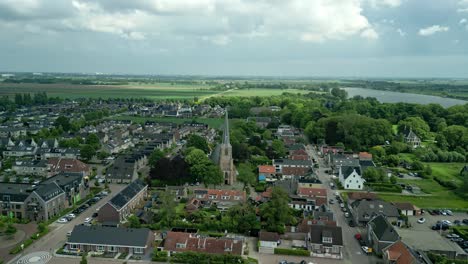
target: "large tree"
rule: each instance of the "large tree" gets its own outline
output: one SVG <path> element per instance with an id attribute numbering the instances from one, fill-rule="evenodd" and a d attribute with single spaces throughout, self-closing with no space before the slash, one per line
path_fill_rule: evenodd
<path id="1" fill-rule="evenodd" d="M 254 167 L 249 163 L 241 163 L 237 165 L 237 169 L 238 173 L 237 180 L 243 183 L 244 185 L 244 190 L 248 185 L 252 185 L 255 184 L 256 180 L 256 174 L 252 171 L 254 171 Z"/>
<path id="2" fill-rule="evenodd" d="M 57 128 L 62 128 L 64 132 L 65 131 L 69 131 L 71 127 L 70 123 L 68 118 L 64 116 L 59 116 L 55 121 L 54 126 Z"/>
<path id="3" fill-rule="evenodd" d="M 260 214 L 262 219 L 265 223 L 265 228 L 269 231 L 275 232 L 284 233 L 286 224 L 295 224 L 295 219 L 292 213 L 292 209 L 288 206 L 289 196 L 285 191 L 279 187 L 274 187 L 272 191 L 272 195 L 270 200 L 260 206 Z"/>
<path id="4" fill-rule="evenodd" d="M 210 150 L 207 142 L 205 138 L 195 134 L 190 134 L 187 141 L 187 147 L 193 147 L 201 150 L 206 153 L 208 153 Z"/>
<path id="5" fill-rule="evenodd" d="M 228 210 L 226 214 L 230 223 L 230 226 L 234 229 L 231 231 L 238 233 L 249 235 L 251 230 L 258 229 L 260 228 L 260 224 L 258 220 L 255 211 L 255 207 L 248 203 L 243 204 L 235 205 Z"/>
<path id="6" fill-rule="evenodd" d="M 411 128 L 413 132 L 423 139 L 427 139 L 429 136 L 430 128 L 428 124 L 422 118 L 418 117 L 408 117 L 403 120 L 401 120 L 398 124 L 398 130 L 401 134 L 405 129 L 409 130 Z"/>
<path id="7" fill-rule="evenodd" d="M 190 165 L 190 172 L 197 181 L 201 181 L 207 186 L 211 184 L 216 185 L 223 183 L 223 176 L 218 166 L 215 165 L 206 155 L 202 150 L 194 148 L 189 152 L 185 158 L 186 162 Z"/>
<path id="8" fill-rule="evenodd" d="M 92 146 L 88 144 L 84 145 L 83 145 L 80 150 L 80 154 L 81 158 L 87 161 L 91 160 L 96 154 L 96 149 Z"/>

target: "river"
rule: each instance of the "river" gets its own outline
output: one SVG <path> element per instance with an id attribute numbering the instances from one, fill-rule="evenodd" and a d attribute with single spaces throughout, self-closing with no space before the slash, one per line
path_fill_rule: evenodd
<path id="1" fill-rule="evenodd" d="M 406 103 L 427 104 L 434 103 L 439 104 L 444 107 L 448 107 L 456 105 L 464 104 L 468 103 L 468 101 L 460 100 L 461 99 L 446 98 L 437 96 L 418 94 L 387 91 L 378 90 L 361 88 L 350 87 L 343 88 L 348 93 L 348 97 L 353 97 L 357 95 L 364 97 L 374 97 L 379 101 L 383 103 L 395 103 L 402 102 Z"/>

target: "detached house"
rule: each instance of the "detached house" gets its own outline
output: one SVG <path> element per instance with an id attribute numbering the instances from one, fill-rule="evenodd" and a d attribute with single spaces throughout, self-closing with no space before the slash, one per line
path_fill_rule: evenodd
<path id="1" fill-rule="evenodd" d="M 412 130 L 412 128 L 408 129 L 405 128 L 403 131 L 404 142 L 410 145 L 414 148 L 421 146 L 421 140 Z"/>
<path id="2" fill-rule="evenodd" d="M 179 252 L 195 252 L 213 254 L 243 255 L 243 241 L 235 238 L 228 238 L 224 237 L 220 238 L 207 237 L 197 234 L 181 232 L 168 232 L 166 237 L 164 240 L 164 250 L 169 252 L 171 254 L 175 254 Z"/>
<path id="3" fill-rule="evenodd" d="M 387 219 L 384 215 L 377 215 L 370 220 L 367 226 L 367 239 L 371 248 L 372 248 L 375 253 L 380 254 L 382 253 L 384 249 L 390 246 L 396 242 L 400 240 L 400 236 Z"/>
<path id="4" fill-rule="evenodd" d="M 98 214 L 98 222 L 106 222 L 119 223 L 126 220 L 127 217 L 135 210 L 137 206 L 143 202 L 147 194 L 147 187 L 149 187 L 140 180 L 136 180 L 128 185 L 121 191 L 116 195 L 109 201 L 99 209 Z"/>
<path id="5" fill-rule="evenodd" d="M 393 204 L 380 200 L 366 200 L 362 199 L 364 200 L 359 200 L 352 202 L 349 208 L 352 215 L 356 223 L 364 226 L 374 217 L 378 215 L 383 215 L 391 221 L 395 221 L 399 218 L 400 214 L 397 209 Z"/>
<path id="6" fill-rule="evenodd" d="M 79 174 L 82 176 L 88 176 L 89 174 L 90 169 L 88 165 L 76 159 L 62 158 L 52 158 L 48 160 L 48 162 L 49 166 L 52 173 L 52 174 L 61 173 L 72 173 Z"/>
<path id="7" fill-rule="evenodd" d="M 313 162 L 310 160 L 301 160 L 281 159 L 277 159 L 273 160 L 273 166 L 275 166 L 276 172 L 276 173 L 280 174 L 285 178 L 291 178 L 295 176 L 304 176 L 311 172 L 313 167 Z"/>
<path id="8" fill-rule="evenodd" d="M 59 215 L 62 210 L 65 209 L 65 192 L 55 183 L 50 183 L 41 185 L 30 194 L 26 199 L 24 203 L 26 204 L 26 217 L 35 221 L 47 221 L 51 218 L 55 216 Z"/>
<path id="9" fill-rule="evenodd" d="M 361 174 L 361 170 L 360 166 L 340 166 L 339 169 L 339 180 L 342 185 L 344 189 L 350 190 L 362 190 L 364 187 L 365 180 L 362 178 Z"/>
<path id="10" fill-rule="evenodd" d="M 245 202 L 247 200 L 245 191 L 231 190 L 202 189 L 194 189 L 194 197 L 187 202 L 186 209 L 189 211 L 194 211 L 201 207 L 209 207 L 215 205 L 219 210 L 223 211 L 227 210 L 234 205 Z"/>
<path id="11" fill-rule="evenodd" d="M 273 182 L 277 180 L 276 175 L 276 171 L 275 166 L 267 165 L 259 165 L 258 168 L 259 175 L 258 176 L 258 181 L 261 182 L 265 181 L 268 182 Z"/>
<path id="12" fill-rule="evenodd" d="M 324 257 L 329 258 L 342 259 L 343 255 L 343 246 L 342 228 L 338 226 L 322 225 L 311 225 L 307 234 L 307 241 L 308 249 L 311 253 L 311 256 L 318 257 Z"/>
<path id="13" fill-rule="evenodd" d="M 259 231 L 259 252 L 262 253 L 267 253 L 272 254 L 274 253 L 274 249 L 280 244 L 280 237 L 278 233 L 274 232 Z"/>

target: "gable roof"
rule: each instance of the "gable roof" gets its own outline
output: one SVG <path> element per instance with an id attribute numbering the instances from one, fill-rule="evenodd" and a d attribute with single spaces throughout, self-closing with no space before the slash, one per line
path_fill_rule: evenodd
<path id="1" fill-rule="evenodd" d="M 212 254 L 224 254 L 228 253 L 232 254 L 241 255 L 243 251 L 243 245 L 242 241 L 236 239 L 228 238 L 220 238 L 206 237 L 195 234 L 183 232 L 175 232 L 169 231 L 164 241 L 164 249 L 167 251 L 183 251 L 202 252 Z M 177 247 L 177 244 L 182 244 L 185 246 L 183 248 Z"/>
<path id="2" fill-rule="evenodd" d="M 359 166 L 341 166 L 340 168 L 341 172 L 343 175 L 344 179 L 347 179 L 355 170 L 358 175 L 361 175 L 361 167 Z"/>
<path id="3" fill-rule="evenodd" d="M 369 200 L 375 200 L 379 197 L 374 193 L 368 192 L 349 192 L 347 193 L 349 201 L 350 200 L 360 200 L 364 199 Z"/>
<path id="4" fill-rule="evenodd" d="M 19 202 L 24 202 L 26 199 L 30 194 L 32 190 L 31 184 L 4 183 L 2 182 L 0 185 L 0 199 L 3 199 L 4 195 L 9 196 L 10 201 Z"/>
<path id="5" fill-rule="evenodd" d="M 377 215 L 369 221 L 368 225 L 370 226 L 373 231 L 373 232 L 380 242 L 381 241 L 388 241 L 393 242 L 397 241 L 401 238 L 400 237 L 397 232 L 393 227 L 383 215 Z"/>
<path id="6" fill-rule="evenodd" d="M 52 183 L 43 184 L 39 185 L 39 186 L 34 192 L 41 197 L 44 201 L 48 201 L 64 193 L 64 191 L 54 182 L 50 182 Z"/>
<path id="7" fill-rule="evenodd" d="M 380 200 L 357 200 L 351 203 L 351 207 L 354 209 L 354 213 L 357 217 L 359 221 L 365 221 L 369 220 L 374 216 L 380 215 L 384 215 L 387 217 L 399 217 L 399 213 L 397 209 L 394 205 L 384 201 Z"/>
<path id="8" fill-rule="evenodd" d="M 297 192 L 299 196 L 317 197 L 327 197 L 327 190 L 323 188 L 304 188 L 300 187 Z"/>
<path id="9" fill-rule="evenodd" d="M 259 240 L 261 241 L 265 241 L 276 242 L 280 240 L 280 237 L 278 233 L 274 232 L 260 231 L 259 234 Z"/>
<path id="10" fill-rule="evenodd" d="M 67 243 L 78 244 L 90 244 L 118 246 L 139 247 L 146 247 L 147 241 L 150 234 L 150 230 L 146 228 L 123 228 L 103 226 L 92 226 L 76 225 L 73 230 L 71 235 L 69 238 Z"/>
<path id="11" fill-rule="evenodd" d="M 343 246 L 342 229 L 342 228 L 338 226 L 322 225 L 310 225 L 309 228 L 310 238 L 310 242 L 314 244 L 321 244 L 329 246 L 334 245 Z M 323 237 L 331 237 L 332 239 L 332 243 L 324 243 L 323 241 Z"/>
<path id="12" fill-rule="evenodd" d="M 78 172 L 87 173 L 89 170 L 89 166 L 86 164 L 76 159 L 62 158 L 51 158 L 47 161 L 51 167 L 51 171 L 62 172 Z"/>
<path id="13" fill-rule="evenodd" d="M 119 210 L 123 207 L 130 201 L 142 190 L 147 186 L 140 180 L 135 180 L 128 185 L 110 200 L 108 203 L 118 210 Z"/>
<path id="14" fill-rule="evenodd" d="M 383 250 L 386 254 L 385 254 L 387 259 L 393 263 L 398 264 L 411 264 L 420 263 L 416 257 L 414 251 L 410 248 L 403 242 L 401 241 L 397 241 Z"/>
<path id="15" fill-rule="evenodd" d="M 262 165 L 258 166 L 258 169 L 259 173 L 275 173 L 276 171 L 275 167 L 271 165 Z"/>

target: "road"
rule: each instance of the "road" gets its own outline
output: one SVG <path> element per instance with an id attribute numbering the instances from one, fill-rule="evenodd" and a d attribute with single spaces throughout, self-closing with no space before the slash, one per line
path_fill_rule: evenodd
<path id="1" fill-rule="evenodd" d="M 46 235 L 34 243 L 29 247 L 24 250 L 21 255 L 25 255 L 29 253 L 40 251 L 48 251 L 52 252 L 60 247 L 65 243 L 67 236 L 66 237 L 67 232 L 73 230 L 73 227 L 84 222 L 85 218 L 90 217 L 94 212 L 108 201 L 117 193 L 127 185 L 108 184 L 111 191 L 111 194 L 105 197 L 95 204 L 91 206 L 85 211 L 79 215 L 74 219 L 68 223 L 62 224 L 56 222 L 52 223 L 49 227 L 51 231 Z"/>
<path id="2" fill-rule="evenodd" d="M 342 227 L 343 235 L 344 250 L 343 255 L 343 261 L 346 263 L 367 263 L 371 264 L 379 263 L 379 259 L 374 256 L 368 256 L 364 254 L 361 250 L 359 243 L 355 240 L 354 235 L 357 233 L 363 233 L 364 229 L 357 227 L 352 228 L 348 224 L 348 222 L 340 208 L 338 203 L 328 205 L 335 215 L 336 222 L 337 220 L 337 225 Z M 319 157 L 315 149 L 311 145 L 307 145 L 306 149 L 310 156 L 314 158 L 319 164 L 319 169 L 316 170 L 316 172 L 323 185 L 327 190 L 328 199 L 333 198 L 334 200 L 336 190 L 331 190 L 330 183 L 331 179 L 329 175 L 324 171 L 331 169 L 325 163 L 323 159 Z"/>

